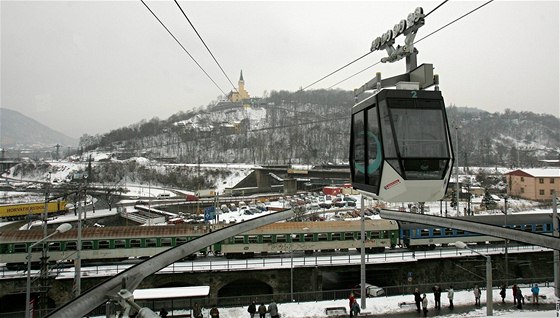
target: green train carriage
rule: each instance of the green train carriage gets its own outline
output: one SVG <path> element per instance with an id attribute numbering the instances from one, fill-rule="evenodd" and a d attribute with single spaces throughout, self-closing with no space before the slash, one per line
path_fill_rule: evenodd
<path id="1" fill-rule="evenodd" d="M 199 254 L 205 255 L 210 252 L 228 257 L 251 257 L 259 253 L 271 253 L 301 250 L 308 252 L 359 249 L 361 228 L 359 221 L 335 221 L 333 222 L 282 222 L 262 227 L 227 239 L 200 250 Z M 122 261 L 131 258 L 142 258 L 149 257 L 197 238 L 211 230 L 205 226 L 185 225 L 85 228 L 82 232 L 81 258 L 83 263 L 94 262 L 109 262 Z M 0 254 L 2 261 L 15 268 L 26 263 L 27 249 L 32 243 L 42 239 L 43 233 L 38 229 L 28 231 L 7 231 L 0 233 Z M 365 246 L 367 252 L 379 252 L 398 244 L 398 223 L 390 220 L 365 220 L 366 236 Z M 77 230 L 73 229 L 47 240 L 50 262 L 72 261 L 77 248 Z M 34 246 L 32 253 L 32 262 L 40 262 L 42 246 Z M 226 225 L 216 225 L 212 230 L 217 230 Z"/>

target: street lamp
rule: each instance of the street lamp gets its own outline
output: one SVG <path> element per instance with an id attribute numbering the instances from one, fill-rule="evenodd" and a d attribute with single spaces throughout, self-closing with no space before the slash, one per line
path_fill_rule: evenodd
<path id="1" fill-rule="evenodd" d="M 31 316 L 30 310 L 31 292 L 31 276 L 30 274 L 31 270 L 32 252 L 32 248 L 42 243 L 51 237 L 57 234 L 66 232 L 72 228 L 71 224 L 67 223 L 64 223 L 57 227 L 57 228 L 54 232 L 40 240 L 32 244 L 28 247 L 27 264 L 27 271 L 26 294 L 26 308 L 25 317 L 30 318 Z"/>
<path id="2" fill-rule="evenodd" d="M 475 250 L 468 247 L 465 243 L 461 241 L 455 242 L 455 247 L 463 249 L 468 249 L 486 258 L 486 270 L 487 292 L 487 316 L 493 316 L 493 300 L 492 271 L 492 267 L 491 256 L 483 254 Z"/>
<path id="3" fill-rule="evenodd" d="M 457 216 L 458 216 L 460 212 L 459 207 L 459 197 L 460 199 L 459 192 L 459 165 L 458 167 L 459 159 L 459 153 L 458 134 L 458 130 L 463 127 L 459 125 L 455 125 L 455 138 L 456 150 L 455 154 L 456 166 L 455 172 L 456 184 L 456 202 Z"/>
<path id="4" fill-rule="evenodd" d="M 508 240 L 506 237 L 505 242 L 505 272 L 506 288 L 508 285 L 508 277 L 509 273 L 508 266 Z M 507 212 L 508 207 L 507 202 L 508 204 L 508 198 L 507 194 L 504 198 L 504 215 L 505 213 L 504 227 L 508 228 L 508 210 Z"/>
<path id="5" fill-rule="evenodd" d="M 294 270 L 293 255 L 294 250 L 293 241 L 296 237 L 297 239 L 297 234 L 291 234 L 290 251 L 290 294 L 292 303 L 295 299 L 294 298 L 294 286 L 293 281 L 294 283 L 293 274 Z M 304 231 L 309 231 L 309 228 L 305 227 L 301 229 Z M 300 234 L 305 236 L 305 233 Z"/>

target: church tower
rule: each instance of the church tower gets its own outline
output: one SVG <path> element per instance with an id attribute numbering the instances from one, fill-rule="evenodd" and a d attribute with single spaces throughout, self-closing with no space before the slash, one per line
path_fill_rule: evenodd
<path id="1" fill-rule="evenodd" d="M 232 102 L 236 102 L 241 101 L 247 99 L 251 98 L 250 97 L 244 86 L 245 84 L 244 82 L 242 70 L 241 69 L 240 77 L 238 83 L 238 90 L 237 92 L 231 91 L 228 95 L 228 99 Z"/>

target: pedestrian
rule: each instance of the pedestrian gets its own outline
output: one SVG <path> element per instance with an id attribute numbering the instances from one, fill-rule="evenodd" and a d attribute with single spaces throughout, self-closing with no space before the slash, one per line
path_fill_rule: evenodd
<path id="1" fill-rule="evenodd" d="M 502 303 L 505 303 L 506 291 L 506 287 L 507 286 L 503 285 L 501 287 L 500 295 L 502 299 Z"/>
<path id="2" fill-rule="evenodd" d="M 516 289 L 517 307 L 518 309 L 522 309 L 522 304 L 524 304 L 524 301 L 522 292 L 520 287 L 517 287 Z"/>
<path id="3" fill-rule="evenodd" d="M 532 296 L 532 304 L 534 304 L 538 305 L 538 301 L 539 293 L 540 290 L 537 284 L 533 284 L 535 285 L 531 288 Z"/>
<path id="4" fill-rule="evenodd" d="M 434 295 L 435 307 L 434 308 L 439 310 L 440 308 L 441 310 L 441 288 L 437 285 L 436 284 L 433 288 Z"/>
<path id="5" fill-rule="evenodd" d="M 414 296 L 414 300 L 417 308 L 417 312 L 421 312 L 421 307 L 420 305 L 422 301 L 422 298 L 418 288 L 415 288 L 415 290 L 413 294 Z"/>
<path id="6" fill-rule="evenodd" d="M 447 294 L 449 301 L 449 309 L 453 309 L 454 308 L 453 301 L 454 293 L 453 286 L 449 286 L 451 287 L 448 290 L 448 296 Z"/>
<path id="7" fill-rule="evenodd" d="M 358 315 L 361 311 L 360 305 L 358 304 L 356 300 L 354 300 L 354 302 L 352 306 L 352 312 L 355 318 L 356 317 L 358 316 Z"/>
<path id="8" fill-rule="evenodd" d="M 518 304 L 517 303 L 517 286 L 515 283 L 512 288 L 513 297 L 514 301 L 514 305 Z"/>
<path id="9" fill-rule="evenodd" d="M 352 318 L 353 316 L 353 312 L 352 308 L 354 301 L 355 303 L 355 298 L 353 293 L 350 293 L 348 300 L 349 298 L 349 312 L 350 316 L 348 317 Z"/>
<path id="10" fill-rule="evenodd" d="M 475 285 L 473 292 L 474 293 L 475 301 L 475 306 L 479 306 L 481 305 L 480 302 L 481 292 L 479 287 L 477 286 L 479 285 Z"/>
<path id="11" fill-rule="evenodd" d="M 168 313 L 165 308 L 161 308 L 161 309 L 159 313 L 160 317 L 165 318 L 167 318 L 168 314 Z"/>
<path id="12" fill-rule="evenodd" d="M 217 305 L 215 305 L 211 308 L 210 313 L 211 318 L 219 318 L 219 311 L 217 307 Z"/>
<path id="13" fill-rule="evenodd" d="M 427 315 L 428 311 L 427 306 L 428 308 L 428 300 L 425 293 L 424 292 L 422 299 L 422 305 L 424 316 L 425 318 Z"/>
<path id="14" fill-rule="evenodd" d="M 197 303 L 195 303 L 193 309 L 193 317 L 196 318 L 203 318 L 202 310 L 199 304 Z"/>
<path id="15" fill-rule="evenodd" d="M 260 303 L 262 304 L 258 307 L 259 318 L 265 318 L 267 310 L 266 305 L 265 307 L 264 303 Z"/>
<path id="16" fill-rule="evenodd" d="M 250 318 L 253 318 L 256 312 L 256 306 L 255 301 L 252 301 L 248 308 L 248 311 L 250 315 Z"/>
<path id="17" fill-rule="evenodd" d="M 273 301 L 269 304 L 268 308 L 268 312 L 270 313 L 271 318 L 279 318 L 279 316 L 278 309 L 276 304 L 273 299 Z"/>

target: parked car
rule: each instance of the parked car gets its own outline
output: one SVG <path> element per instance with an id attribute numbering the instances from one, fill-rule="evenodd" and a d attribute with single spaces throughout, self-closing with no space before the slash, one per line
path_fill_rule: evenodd
<path id="1" fill-rule="evenodd" d="M 331 208 L 331 204 L 326 202 L 320 202 L 319 205 L 320 208 L 329 209 Z"/>
<path id="2" fill-rule="evenodd" d="M 347 204 L 347 202 L 341 200 L 337 200 L 339 201 L 334 202 L 334 205 L 337 207 L 341 208 L 346 206 Z"/>

